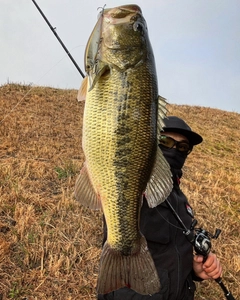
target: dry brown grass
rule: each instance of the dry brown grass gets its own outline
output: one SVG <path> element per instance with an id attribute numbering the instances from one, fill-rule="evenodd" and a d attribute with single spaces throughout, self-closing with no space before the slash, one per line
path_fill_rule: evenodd
<path id="1" fill-rule="evenodd" d="M 95 299 L 95 289 L 101 245 L 102 231 L 101 214 L 84 208 L 72 199 L 72 195 L 75 179 L 83 161 L 83 154 L 81 148 L 81 131 L 83 104 L 76 101 L 76 91 L 39 87 L 32 88 L 22 85 L 10 84 L 0 87 L 0 244 L 0 299 L 56 300 Z M 204 136 L 204 143 L 196 148 L 187 161 L 182 186 L 194 208 L 200 225 L 214 233 L 216 227 L 223 229 L 219 239 L 213 242 L 213 247 L 224 265 L 224 282 L 236 297 L 240 295 L 240 248 L 239 243 L 240 221 L 239 213 L 240 185 L 240 159 L 239 151 L 240 129 L 240 115 L 210 108 L 170 105 L 170 113 L 187 119 L 194 129 Z M 199 284 L 196 299 L 224 299 L 221 289 L 215 282 L 204 282 Z M 16 109 L 10 112 L 17 105 Z"/>

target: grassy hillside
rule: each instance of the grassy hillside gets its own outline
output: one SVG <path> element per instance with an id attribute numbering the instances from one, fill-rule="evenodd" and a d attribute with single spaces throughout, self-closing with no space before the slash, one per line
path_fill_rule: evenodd
<path id="1" fill-rule="evenodd" d="M 40 87 L 31 88 L 23 85 L 11 84 L 0 87 L 0 264 L 0 299 L 55 300 L 95 299 L 95 287 L 98 271 L 98 263 L 101 250 L 102 225 L 100 212 L 94 212 L 84 208 L 72 199 L 74 183 L 83 161 L 83 155 L 81 147 L 81 134 L 83 103 L 76 103 L 76 90 L 64 90 Z M 220 258 L 224 267 L 224 282 L 235 297 L 240 296 L 240 248 L 239 244 L 240 222 L 240 153 L 239 149 L 240 133 L 240 115 L 215 109 L 187 106 L 169 105 L 170 114 L 174 114 L 187 120 L 192 127 L 204 137 L 204 142 L 195 148 L 187 161 L 182 182 L 182 187 L 195 210 L 199 225 L 212 232 L 221 227 L 222 232 L 218 240 L 213 241 L 213 248 Z M 206 282 L 199 283 L 196 300 L 205 299 L 215 300 L 224 299 L 222 291 L 216 282 Z"/>

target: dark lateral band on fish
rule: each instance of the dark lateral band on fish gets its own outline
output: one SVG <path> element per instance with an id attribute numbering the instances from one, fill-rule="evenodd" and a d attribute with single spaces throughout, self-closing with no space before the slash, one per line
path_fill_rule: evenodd
<path id="1" fill-rule="evenodd" d="M 97 293 L 105 294 L 123 287 L 128 287 L 141 294 L 154 294 L 160 290 L 160 284 L 157 272 L 145 239 L 139 229 L 140 210 L 144 193 L 150 207 L 154 207 L 164 201 L 170 193 L 172 188 L 172 182 L 170 168 L 158 146 L 158 137 L 163 125 L 163 119 L 166 114 L 166 100 L 158 95 L 157 78 L 154 57 L 148 35 L 147 27 L 140 8 L 136 5 L 127 5 L 103 10 L 95 26 L 87 44 L 85 52 L 85 67 L 87 74 L 77 95 L 80 101 L 85 100 L 82 145 L 85 156 L 85 162 L 76 183 L 75 192 L 76 199 L 86 206 L 95 209 L 102 208 L 107 226 L 107 240 L 104 245 L 101 254 L 97 287 Z"/>

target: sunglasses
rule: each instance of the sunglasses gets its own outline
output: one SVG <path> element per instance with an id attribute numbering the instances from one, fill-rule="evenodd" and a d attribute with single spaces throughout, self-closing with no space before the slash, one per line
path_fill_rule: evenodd
<path id="1" fill-rule="evenodd" d="M 176 147 L 176 149 L 182 153 L 187 155 L 191 152 L 193 147 L 186 141 L 177 141 L 170 137 L 169 136 L 161 135 L 160 138 L 159 142 L 159 146 L 160 146 L 164 149 L 172 149 L 175 145 Z"/>

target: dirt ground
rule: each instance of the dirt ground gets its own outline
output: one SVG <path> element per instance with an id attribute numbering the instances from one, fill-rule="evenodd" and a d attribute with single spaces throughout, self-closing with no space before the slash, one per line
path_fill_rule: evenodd
<path id="1" fill-rule="evenodd" d="M 76 101 L 77 90 L 65 90 L 43 87 L 33 87 L 16 84 L 8 84 L 0 87 L 0 266 L 0 299 L 51 300 L 95 299 L 96 293 L 95 289 L 98 272 L 98 264 L 101 251 L 102 231 L 102 212 L 88 210 L 77 203 L 72 196 L 75 181 L 84 160 L 81 144 L 82 119 L 84 104 Z M 240 130 L 240 114 L 202 107 L 184 106 L 170 104 L 168 113 L 183 117 L 198 132 L 204 137 L 204 142 L 195 148 L 187 160 L 181 185 L 194 209 L 199 225 L 213 233 L 217 227 L 223 231 L 218 239 L 212 241 L 212 249 L 219 257 L 223 265 L 223 282 L 237 299 L 240 295 L 240 248 L 239 243 L 240 221 L 240 154 L 239 150 Z M 206 299 L 217 300 L 226 298 L 216 282 L 205 281 L 198 284 L 196 300 Z"/>

